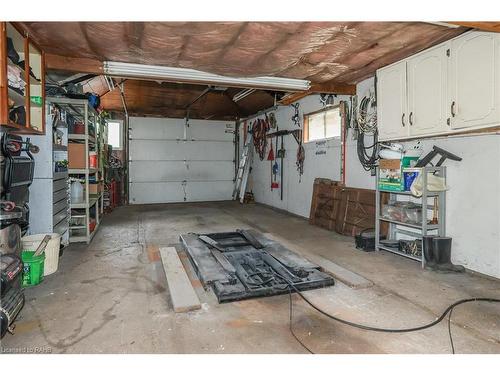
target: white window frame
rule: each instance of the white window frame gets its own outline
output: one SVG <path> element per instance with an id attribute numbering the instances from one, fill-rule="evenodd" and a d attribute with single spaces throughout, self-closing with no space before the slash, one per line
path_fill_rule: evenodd
<path id="1" fill-rule="evenodd" d="M 124 131 L 123 126 L 124 128 L 124 124 L 123 120 L 113 119 L 108 119 L 110 120 L 106 120 L 106 121 L 108 128 L 108 134 L 107 132 L 108 137 L 107 141 L 109 142 L 109 123 L 118 123 L 120 124 L 119 129 L 120 146 L 119 148 L 115 148 L 113 145 L 113 151 L 118 150 L 118 151 L 122 151 L 124 148 L 124 139 L 123 134 L 124 136 Z"/>
<path id="2" fill-rule="evenodd" d="M 337 139 L 341 138 L 342 131 L 341 126 L 342 128 L 342 122 L 340 109 L 340 105 L 338 104 L 336 105 L 327 107 L 317 111 L 305 114 L 304 117 L 304 124 L 308 123 L 307 124 L 307 134 L 305 131 L 303 143 L 307 143 L 315 142 L 332 139 Z M 315 115 L 317 115 L 323 113 L 326 117 L 326 113 L 332 110 L 338 110 L 339 114 L 340 122 L 340 132 L 338 136 L 320 138 L 318 139 L 310 140 L 309 137 L 310 132 L 309 131 L 309 117 Z M 326 123 L 325 125 L 325 134 L 326 132 Z M 307 135 L 307 140 L 306 137 L 306 133 Z"/>

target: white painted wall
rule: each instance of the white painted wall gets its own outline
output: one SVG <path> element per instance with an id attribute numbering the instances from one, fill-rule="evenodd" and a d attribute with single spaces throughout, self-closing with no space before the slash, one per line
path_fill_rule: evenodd
<path id="1" fill-rule="evenodd" d="M 462 157 L 462 162 L 447 161 L 448 180 L 449 190 L 447 194 L 447 235 L 453 238 L 452 259 L 454 263 L 463 265 L 467 268 L 500 279 L 500 136 L 496 134 L 487 134 L 423 139 L 421 143 L 424 153 L 429 152 L 434 144 Z M 309 216 L 313 182 L 316 177 L 329 178 L 335 180 L 340 180 L 340 140 L 336 139 L 328 141 L 327 155 L 315 155 L 315 143 L 305 144 L 306 156 L 303 176 L 300 182 L 295 165 L 297 145 L 291 136 L 285 138 L 285 147 L 287 151 L 284 174 L 284 200 L 280 200 L 279 189 L 270 192 L 270 162 L 265 160 L 261 162 L 258 158 L 254 161 L 249 187 L 253 190 L 256 201 L 305 217 Z M 352 138 L 352 134 L 348 134 L 346 150 L 346 186 L 375 189 L 375 179 L 368 172 L 364 171 L 357 158 L 356 143 Z M 293 129 L 292 117 L 293 111 L 291 107 L 281 107 L 275 112 L 280 129 Z M 300 101 L 301 115 L 321 108 L 318 96 L 309 96 Z M 357 87 L 358 95 L 363 96 L 374 86 L 374 78 L 359 83 Z M 410 148 L 415 142 L 404 142 Z M 339 96 L 336 101 L 348 98 Z"/>
<path id="2" fill-rule="evenodd" d="M 454 263 L 463 265 L 467 268 L 494 277 L 500 278 L 500 194 L 499 190 L 500 182 L 500 136 L 496 134 L 425 138 L 420 141 L 425 156 L 435 145 L 458 155 L 464 159 L 460 162 L 448 161 L 444 164 L 447 168 L 447 181 L 449 188 L 446 201 L 446 234 L 453 238 L 452 259 Z M 374 80 L 370 79 L 359 83 L 357 92 L 361 94 L 366 90 L 373 86 Z M 402 142 L 408 150 L 418 142 L 414 141 Z"/>
<path id="3" fill-rule="evenodd" d="M 284 188 L 283 201 L 280 200 L 280 189 L 271 190 L 271 162 L 266 160 L 262 161 L 255 155 L 249 186 L 255 196 L 256 201 L 305 217 L 309 217 L 314 179 L 318 177 L 340 180 L 341 154 L 340 138 L 329 139 L 327 142 L 326 155 L 316 155 L 316 143 L 312 142 L 304 144 L 306 155 L 304 165 L 304 174 L 300 180 L 295 163 L 296 161 L 297 144 L 292 135 L 285 137 L 284 146 L 286 150 L 286 157 L 284 161 Z M 375 179 L 371 177 L 369 172 L 364 171 L 357 158 L 356 147 L 356 141 L 352 140 L 352 134 L 348 133 L 346 165 L 346 185 L 355 187 L 374 189 Z M 280 130 L 292 130 L 296 128 L 291 119 L 294 111 L 291 106 L 279 107 L 275 113 Z M 300 100 L 300 116 L 323 108 L 318 95 L 313 95 Z M 341 100 L 349 100 L 348 96 L 339 96 L 335 100 L 336 105 Z"/>

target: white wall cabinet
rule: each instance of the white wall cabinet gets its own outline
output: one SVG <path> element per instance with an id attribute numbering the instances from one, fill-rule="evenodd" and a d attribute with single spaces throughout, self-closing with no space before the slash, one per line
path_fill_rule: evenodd
<path id="1" fill-rule="evenodd" d="M 449 44 L 445 43 L 408 59 L 407 64 L 408 96 L 408 112 L 409 136 L 414 137 L 429 134 L 441 133 L 447 131 L 447 101 L 448 62 L 447 51 L 449 48 Z"/>
<path id="2" fill-rule="evenodd" d="M 500 34 L 472 31 L 377 71 L 377 109 L 379 133 L 379 140 L 386 141 L 440 135 L 451 134 L 466 130 L 471 130 L 500 125 Z"/>
<path id="3" fill-rule="evenodd" d="M 499 124 L 500 114 L 499 96 L 500 84 L 499 33 L 474 32 L 452 41 L 450 60 L 450 102 L 451 128 L 457 129 L 471 128 Z"/>
<path id="4" fill-rule="evenodd" d="M 405 138 L 408 134 L 408 113 L 406 65 L 406 60 L 392 65 L 377 72 L 377 117 L 379 125 L 379 140 Z"/>

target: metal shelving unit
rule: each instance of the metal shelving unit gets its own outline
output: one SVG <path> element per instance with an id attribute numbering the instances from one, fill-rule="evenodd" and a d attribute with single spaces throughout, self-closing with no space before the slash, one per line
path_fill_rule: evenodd
<path id="1" fill-rule="evenodd" d="M 379 188 L 379 171 L 377 168 L 376 197 L 376 217 L 375 232 L 376 250 L 383 250 L 411 259 L 421 262 L 423 268 L 425 265 L 425 258 L 423 254 L 419 257 L 399 251 L 399 249 L 389 247 L 380 243 L 380 230 L 382 221 L 388 223 L 389 229 L 387 239 L 397 240 L 404 236 L 420 239 L 424 236 L 434 234 L 441 236 L 446 236 L 446 191 L 434 192 L 428 191 L 427 177 L 430 172 L 446 179 L 446 167 L 441 166 L 439 167 L 425 167 L 421 168 L 424 187 L 422 197 L 414 197 L 410 191 L 396 191 L 384 190 Z M 390 196 L 390 201 L 398 201 L 398 196 L 421 201 L 422 206 L 422 224 L 402 222 L 381 216 L 381 197 L 382 193 L 388 193 Z M 434 205 L 429 203 L 429 198 L 437 199 L 438 215 L 438 224 L 431 224 L 428 219 L 429 211 L 434 209 Z"/>
<path id="2" fill-rule="evenodd" d="M 61 243 L 64 247 L 69 244 L 69 220 L 70 210 L 69 205 L 68 170 L 56 171 L 56 163 L 67 160 L 67 125 L 64 121 L 65 114 L 63 109 L 49 97 L 46 101 L 46 123 L 50 125 L 45 135 L 32 135 L 32 142 L 39 147 L 39 152 L 34 154 L 35 162 L 35 170 L 33 183 L 30 187 L 30 234 L 49 233 L 59 233 L 61 237 Z M 54 143 L 54 130 L 60 133 L 62 144 Z"/>
<path id="3" fill-rule="evenodd" d="M 70 242 L 84 242 L 89 243 L 97 231 L 99 227 L 103 210 L 103 197 L 102 192 L 96 195 L 89 194 L 90 177 L 94 178 L 97 183 L 100 179 L 100 171 L 96 168 L 90 168 L 89 161 L 89 152 L 92 150 L 98 151 L 98 144 L 102 129 L 100 128 L 101 124 L 100 118 L 96 111 L 89 105 L 87 100 L 83 99 L 79 99 L 58 98 L 52 100 L 69 112 L 78 120 L 84 123 L 84 134 L 68 133 L 68 141 L 83 144 L 85 145 L 85 168 L 72 168 L 68 169 L 68 175 L 72 178 L 80 179 L 84 184 L 84 197 L 82 201 L 74 202 L 70 202 L 69 206 L 71 213 L 69 230 L 70 234 L 69 239 Z M 95 130 L 95 135 L 90 135 L 89 128 L 92 124 Z M 92 220 L 95 220 L 95 226 L 91 231 L 91 226 Z M 79 223 L 73 224 L 74 219 L 78 219 Z"/>

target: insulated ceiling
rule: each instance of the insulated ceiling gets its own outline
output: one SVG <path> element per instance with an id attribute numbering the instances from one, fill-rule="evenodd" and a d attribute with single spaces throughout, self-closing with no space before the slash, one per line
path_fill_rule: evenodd
<path id="1" fill-rule="evenodd" d="M 449 28 L 444 26 L 419 22 L 24 22 L 23 25 L 46 53 L 69 57 L 94 59 L 100 61 L 106 60 L 190 68 L 228 76 L 276 76 L 311 80 L 313 84 L 331 83 L 354 84 L 374 74 L 375 70 L 461 33 L 466 28 Z M 143 90 L 142 95 L 150 95 L 142 89 L 150 85 L 141 83 L 133 87 Z M 227 104 L 228 117 L 234 114 L 234 105 Z M 166 96 L 173 95 L 168 85 L 164 88 Z M 247 101 L 257 100 L 253 94 Z M 151 95 L 158 96 L 156 89 Z M 162 89 L 162 85 L 158 85 L 157 89 Z"/>

